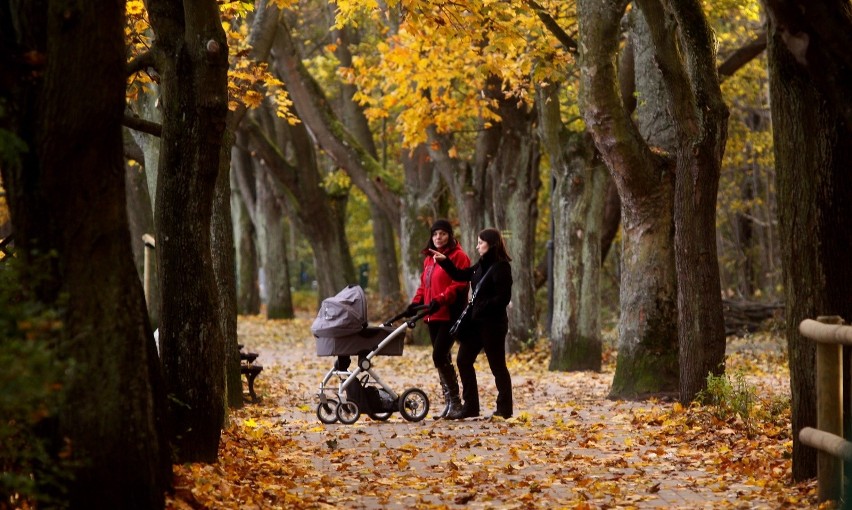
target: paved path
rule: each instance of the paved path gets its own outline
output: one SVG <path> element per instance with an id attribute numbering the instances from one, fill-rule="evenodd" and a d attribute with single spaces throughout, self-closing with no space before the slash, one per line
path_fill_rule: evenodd
<path id="1" fill-rule="evenodd" d="M 550 373 L 541 369 L 543 361 L 510 360 L 516 404 L 515 417 L 510 420 L 432 420 L 410 423 L 395 412 L 388 422 L 376 422 L 363 415 L 354 425 L 322 425 L 315 416 L 317 387 L 334 358 L 316 358 L 313 341 L 297 335 L 278 339 L 275 328 L 266 326 L 262 335 L 253 329 L 256 325 L 241 323 L 241 341 L 258 352 L 265 368 L 257 382 L 266 406 L 271 406 L 283 434 L 294 440 L 316 479 L 298 491 L 310 491 L 312 499 L 329 508 L 690 508 L 803 508 L 812 503 L 802 501 L 803 488 L 787 490 L 776 482 L 758 479 L 747 467 L 761 459 L 719 457 L 716 451 L 745 438 L 729 429 L 707 439 L 670 424 L 672 403 L 616 402 L 605 399 L 612 373 Z M 440 407 L 437 378 L 430 364 L 429 349 L 407 346 L 403 357 L 376 357 L 375 371 L 399 392 L 414 385 L 426 391 L 435 407 Z M 495 399 L 493 380 L 482 355 L 478 373 L 483 411 L 489 412 Z M 783 387 L 783 381 L 768 381 L 768 386 Z M 300 454 L 288 452 L 288 459 Z"/>

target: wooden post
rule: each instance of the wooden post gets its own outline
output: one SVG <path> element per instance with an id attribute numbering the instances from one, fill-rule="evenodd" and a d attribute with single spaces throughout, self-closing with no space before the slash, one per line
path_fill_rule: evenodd
<path id="1" fill-rule="evenodd" d="M 142 238 L 145 247 L 144 251 L 143 284 L 146 306 L 150 311 L 150 282 L 152 271 L 152 264 L 153 262 L 152 253 L 155 248 L 155 240 L 150 234 L 144 234 Z"/>
<path id="2" fill-rule="evenodd" d="M 818 342 L 816 346 L 817 384 L 817 429 L 843 438 L 842 395 L 842 345 L 834 343 Z M 843 460 L 823 451 L 818 451 L 818 496 L 820 501 L 834 500 L 841 501 L 843 482 Z M 843 325 L 843 320 L 836 316 L 817 316 L 817 321 L 824 324 Z"/>

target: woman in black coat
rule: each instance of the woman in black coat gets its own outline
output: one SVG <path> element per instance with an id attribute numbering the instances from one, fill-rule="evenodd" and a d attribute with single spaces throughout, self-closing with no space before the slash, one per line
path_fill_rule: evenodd
<path id="1" fill-rule="evenodd" d="M 469 281 L 477 293 L 469 311 L 470 321 L 459 334 L 460 346 L 457 357 L 457 365 L 463 387 L 462 398 L 464 402 L 462 418 L 479 416 L 480 411 L 478 389 L 474 363 L 479 353 L 484 349 L 498 392 L 495 415 L 509 419 L 513 414 L 513 405 L 511 377 L 507 367 L 505 345 L 508 328 L 507 307 L 511 299 L 512 278 L 510 260 L 503 238 L 498 230 L 488 228 L 479 233 L 477 247 L 480 258 L 478 262 L 469 268 L 459 269 L 442 253 L 432 250 L 434 260 L 456 281 Z"/>

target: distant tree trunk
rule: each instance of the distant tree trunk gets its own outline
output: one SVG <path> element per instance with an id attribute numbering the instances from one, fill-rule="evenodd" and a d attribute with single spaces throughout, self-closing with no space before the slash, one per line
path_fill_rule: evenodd
<path id="1" fill-rule="evenodd" d="M 398 303 L 401 297 L 400 274 L 394 231 L 399 230 L 401 226 L 392 224 L 392 218 L 387 215 L 378 204 L 371 201 L 370 206 L 375 253 L 377 265 L 372 272 L 375 276 L 380 298 L 386 303 Z M 352 98 L 357 89 L 354 85 L 343 82 L 340 86 L 341 117 L 347 128 L 370 155 L 378 161 L 378 154 L 368 122 L 361 107 Z M 350 45 L 359 43 L 358 33 L 351 26 L 332 31 L 338 40 L 335 52 L 342 68 L 351 68 L 353 64 Z"/>
<path id="2" fill-rule="evenodd" d="M 3 128 L 15 134 L 28 150 L 19 154 L 3 151 L 0 167 L 15 230 L 16 253 L 31 270 L 44 253 L 56 253 L 46 272 L 38 275 L 43 281 L 39 298 L 59 311 L 62 327 L 55 349 L 56 358 L 74 361 L 62 384 L 63 398 L 55 439 L 56 454 L 69 454 L 73 477 L 60 500 L 71 508 L 164 508 L 164 491 L 170 486 L 171 468 L 165 425 L 165 393 L 140 283 L 133 263 L 128 226 L 121 120 L 125 101 L 124 2 L 76 3 L 71 11 L 64 2 L 0 4 L 4 27 L 14 27 L 14 32 L 2 34 L 4 80 L 0 84 L 0 101 L 4 105 Z M 34 480 L 45 488 L 58 480 Z"/>
<path id="3" fill-rule="evenodd" d="M 319 298 L 333 296 L 347 285 L 357 282 L 354 265 L 349 250 L 344 227 L 346 195 L 332 196 L 322 186 L 322 177 L 319 170 L 312 143 L 303 123 L 291 127 L 283 121 L 278 128 L 287 133 L 289 152 L 294 155 L 295 164 L 291 165 L 283 153 L 261 129 L 256 123 L 249 126 L 250 144 L 263 162 L 258 170 L 269 174 L 273 192 L 298 230 L 309 240 L 314 256 Z"/>
<path id="4" fill-rule="evenodd" d="M 413 297 L 420 283 L 420 277 L 423 266 L 423 256 L 421 252 L 425 247 L 430 235 L 429 224 L 420 218 L 437 218 L 434 206 L 440 183 L 439 175 L 425 145 L 420 145 L 412 151 L 403 150 L 401 156 L 403 170 L 405 177 L 405 191 L 402 197 L 402 203 L 400 237 L 404 289 L 407 300 Z M 462 244 L 462 248 L 470 255 L 470 248 Z"/>
<path id="5" fill-rule="evenodd" d="M 474 264 L 479 255 L 475 251 L 478 234 L 486 225 L 491 223 L 492 219 L 486 219 L 486 203 L 492 198 L 490 181 L 486 176 L 490 165 L 496 154 L 501 135 L 500 127 L 492 125 L 486 128 L 483 124 L 480 128 L 472 161 L 465 161 L 449 155 L 449 149 L 455 145 L 451 135 L 437 133 L 433 127 L 429 129 L 429 141 L 427 145 L 429 154 L 441 176 L 450 188 L 457 209 L 459 230 L 456 234 Z M 499 87 L 499 83 L 492 83 L 494 87 Z"/>
<path id="6" fill-rule="evenodd" d="M 268 179 L 267 172 L 257 172 L 258 176 L 257 188 L 257 206 L 256 217 L 259 223 L 259 244 L 264 255 L 261 257 L 265 277 L 267 300 L 267 307 L 266 314 L 268 319 L 282 319 L 294 317 L 292 298 L 290 292 L 290 280 L 286 246 L 287 241 L 285 220 L 283 209 L 270 189 L 273 185 L 265 181 Z"/>
<path id="7" fill-rule="evenodd" d="M 604 203 L 604 190 L 609 178 L 607 169 L 598 158 L 592 139 L 587 133 L 571 133 L 561 122 L 557 87 L 553 85 L 539 92 L 538 103 L 541 107 L 539 126 L 542 142 L 549 156 L 553 179 L 551 206 L 553 226 L 553 315 L 550 334 L 551 346 L 550 370 L 588 370 L 601 371 L 602 345 L 600 333 L 600 285 L 601 249 L 600 232 Z"/>
<path id="8" fill-rule="evenodd" d="M 236 134 L 238 140 L 231 153 L 232 207 L 234 214 L 235 236 L 237 259 L 237 293 L 238 313 L 253 315 L 260 313 L 260 298 L 258 276 L 256 232 L 254 218 L 256 206 L 255 180 L 252 159 L 247 149 L 248 138 L 242 130 Z"/>
<path id="9" fill-rule="evenodd" d="M 620 287 L 620 316 L 617 366 L 610 393 L 610 398 L 639 398 L 655 394 L 676 392 L 678 383 L 676 288 L 673 245 L 673 212 L 674 174 L 670 161 L 651 151 L 630 119 L 618 90 L 618 81 L 614 63 L 618 47 L 619 25 L 628 2 L 624 0 L 613 4 L 603 4 L 589 0 L 580 0 L 579 7 L 581 43 L 581 110 L 588 126 L 617 186 L 622 206 L 622 279 Z"/>
<path id="10" fill-rule="evenodd" d="M 225 359 L 223 370 L 226 382 L 226 401 L 228 406 L 238 408 L 243 404 L 237 329 L 236 259 L 233 224 L 231 212 L 230 165 L 230 149 L 233 144 L 233 133 L 226 133 L 224 142 L 220 150 L 219 169 L 214 195 L 211 231 L 211 240 L 213 267 L 219 298 L 220 322 L 224 339 Z"/>
<path id="11" fill-rule="evenodd" d="M 533 273 L 535 254 L 535 227 L 538 215 L 537 200 L 541 183 L 539 175 L 540 152 L 538 139 L 534 126 L 537 115 L 534 107 L 517 107 L 517 101 L 505 99 L 498 91 L 501 136 L 499 148 L 489 168 L 489 177 L 493 183 L 491 201 L 494 223 L 483 227 L 491 226 L 502 231 L 510 254 L 515 262 L 511 265 L 513 274 L 512 305 L 509 309 L 509 333 L 506 340 L 508 352 L 517 352 L 532 339 L 537 338 L 537 317 L 535 311 L 535 294 Z"/>
<path id="12" fill-rule="evenodd" d="M 224 412 L 224 340 L 219 321 L 220 306 L 211 257 L 211 216 L 227 110 L 227 43 L 214 0 L 180 3 L 151 0 L 148 4 L 151 25 L 156 35 L 153 51 L 161 79 L 163 113 L 162 146 L 158 180 L 155 218 L 159 236 L 157 248 L 163 304 L 160 340 L 163 364 L 175 422 L 174 438 L 180 462 L 216 462 Z"/>
<path id="13" fill-rule="evenodd" d="M 290 34 L 291 29 L 284 18 L 280 16 L 275 43 L 276 64 L 275 68 L 278 75 L 287 85 L 295 110 L 315 141 L 335 163 L 346 171 L 354 185 L 361 189 L 370 201 L 383 210 L 392 225 L 399 226 L 399 198 L 389 186 L 393 179 L 381 164 L 333 112 L 328 98 L 317 82 L 305 67 Z"/>
<path id="14" fill-rule="evenodd" d="M 816 427 L 815 344 L 798 333 L 798 325 L 804 319 L 824 315 L 839 315 L 849 322 L 852 317 L 852 301 L 848 295 L 852 284 L 852 267 L 848 262 L 852 247 L 852 231 L 848 223 L 852 215 L 852 181 L 849 170 L 852 166 L 851 118 L 843 115 L 852 108 L 852 99 L 848 94 L 850 82 L 845 82 L 845 95 L 837 97 L 833 88 L 824 84 L 825 78 L 850 70 L 838 61 L 827 62 L 826 56 L 816 54 L 831 51 L 838 39 L 848 38 L 852 25 L 848 8 L 838 3 L 818 3 L 818 13 L 804 12 L 803 8 L 788 9 L 799 2 L 767 2 L 770 17 L 768 47 L 772 119 L 777 177 L 779 223 L 792 399 L 793 479 L 802 480 L 816 475 L 816 451 L 800 443 L 798 436 L 802 427 Z M 811 24 L 808 17 L 834 10 L 827 23 Z M 834 31 L 839 26 L 843 27 L 841 32 Z M 808 45 L 808 40 L 820 43 Z"/>
<path id="15" fill-rule="evenodd" d="M 601 265 L 605 262 L 614 242 L 621 224 L 621 204 L 616 185 L 611 176 L 606 179 L 603 217 L 601 231 Z"/>

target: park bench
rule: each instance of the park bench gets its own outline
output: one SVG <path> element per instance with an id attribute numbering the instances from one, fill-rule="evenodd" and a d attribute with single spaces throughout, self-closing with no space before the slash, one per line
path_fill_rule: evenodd
<path id="1" fill-rule="evenodd" d="M 240 352 L 240 359 L 241 363 L 240 370 L 241 374 L 246 376 L 248 386 L 249 394 L 253 402 L 257 402 L 258 399 L 254 389 L 254 383 L 255 379 L 263 369 L 262 365 L 255 363 L 259 353 L 246 352 L 243 345 L 238 345 Z"/>

